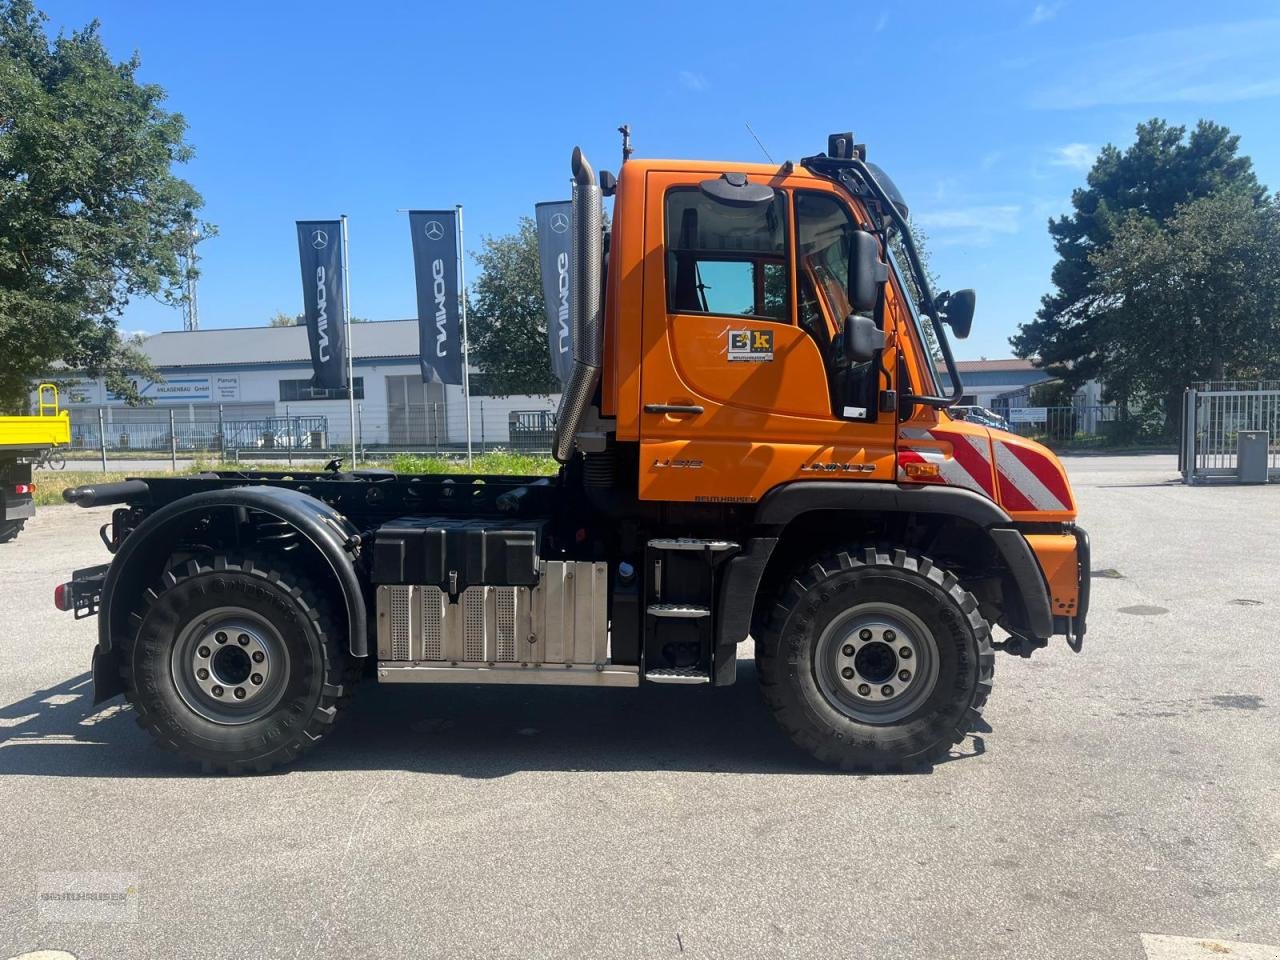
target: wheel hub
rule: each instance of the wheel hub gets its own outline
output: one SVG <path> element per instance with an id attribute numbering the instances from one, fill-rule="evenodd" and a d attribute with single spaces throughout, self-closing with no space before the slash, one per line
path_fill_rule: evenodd
<path id="1" fill-rule="evenodd" d="M 824 696 L 843 713 L 855 720 L 874 723 L 892 723 L 908 715 L 928 697 L 936 683 L 937 661 L 932 634 L 923 622 L 908 610 L 889 604 L 870 603 L 859 605 L 833 620 L 824 631 L 815 650 L 815 674 Z"/>
<path id="2" fill-rule="evenodd" d="M 193 710 L 207 719 L 222 723 L 245 723 L 264 715 L 280 699 L 288 670 L 288 656 L 282 639 L 273 626 L 257 614 L 240 608 L 222 608 L 208 613 L 188 625 L 179 635 L 173 651 L 173 672 L 179 693 Z"/>

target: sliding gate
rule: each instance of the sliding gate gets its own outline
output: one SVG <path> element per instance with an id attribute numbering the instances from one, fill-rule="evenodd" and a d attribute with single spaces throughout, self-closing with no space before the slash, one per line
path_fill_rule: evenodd
<path id="1" fill-rule="evenodd" d="M 1185 483 L 1193 483 L 1238 479 L 1249 463 L 1265 457 L 1267 478 L 1272 482 L 1280 480 L 1280 380 L 1254 384 L 1252 389 L 1241 389 L 1237 383 L 1206 383 L 1189 388 L 1184 394 L 1183 425 L 1180 449 L 1180 468 Z"/>

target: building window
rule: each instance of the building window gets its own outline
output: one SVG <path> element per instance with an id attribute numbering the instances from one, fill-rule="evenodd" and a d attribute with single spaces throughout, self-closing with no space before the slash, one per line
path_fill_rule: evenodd
<path id="1" fill-rule="evenodd" d="M 300 379 L 298 380 L 280 380 L 279 385 L 279 397 L 281 402 L 292 402 L 318 400 L 346 400 L 348 396 L 346 389 L 322 388 L 316 387 L 311 379 Z M 354 387 L 354 398 L 361 401 L 364 397 L 364 382 L 362 377 L 355 377 L 353 381 Z"/>

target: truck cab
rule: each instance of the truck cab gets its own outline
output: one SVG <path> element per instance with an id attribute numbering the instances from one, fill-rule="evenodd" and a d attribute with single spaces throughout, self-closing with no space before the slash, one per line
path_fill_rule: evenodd
<path id="1" fill-rule="evenodd" d="M 766 702 L 799 747 L 845 769 L 894 769 L 936 761 L 971 728 L 988 698 L 996 650 L 1028 656 L 1058 635 L 1079 650 L 1088 606 L 1088 544 L 1064 470 L 1051 453 L 1033 442 L 948 416 L 963 392 L 946 333 L 967 335 L 975 301 L 971 290 L 934 295 L 913 244 L 901 193 L 848 134 L 832 135 L 825 153 L 779 165 L 633 159 L 599 178 L 580 150 L 573 151 L 572 370 L 563 392 L 554 441 L 556 477 L 398 476 L 379 471 L 231 472 L 68 489 L 71 502 L 117 505 L 106 540 L 114 558 L 59 587 L 59 605 L 101 617 L 93 670 L 98 699 L 124 693 L 159 740 L 213 770 L 260 770 L 292 759 L 325 736 L 358 679 L 387 683 L 509 683 L 626 686 L 661 682 L 713 689 L 736 682 L 740 646 L 751 640 Z M 603 228 L 604 196 L 615 198 L 610 229 Z"/>

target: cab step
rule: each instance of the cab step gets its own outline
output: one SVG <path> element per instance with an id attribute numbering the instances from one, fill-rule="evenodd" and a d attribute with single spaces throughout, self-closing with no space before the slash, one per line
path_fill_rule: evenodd
<path id="1" fill-rule="evenodd" d="M 644 677 L 649 681 L 657 683 L 678 684 L 706 684 L 711 682 L 711 676 L 707 671 L 697 668 L 659 668 L 647 671 Z"/>
<path id="2" fill-rule="evenodd" d="M 673 603 L 652 603 L 647 606 L 647 613 L 653 617 L 697 619 L 711 616 L 710 608 L 700 605 Z"/>
<path id="3" fill-rule="evenodd" d="M 739 544 L 730 540 L 687 538 L 657 538 L 648 540 L 648 545 L 651 549 L 671 551 L 696 551 L 709 550 L 714 553 L 728 551 L 735 551 L 739 548 Z"/>

